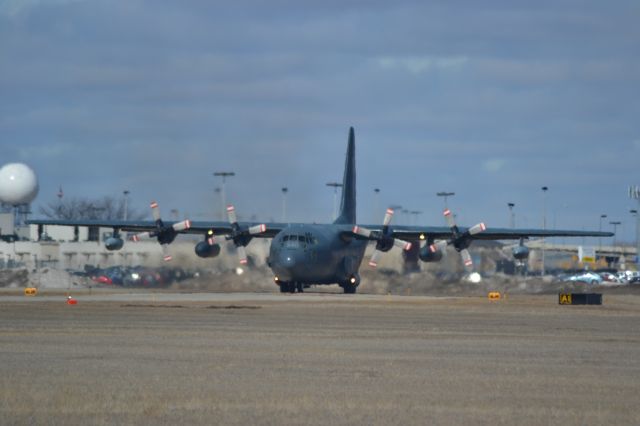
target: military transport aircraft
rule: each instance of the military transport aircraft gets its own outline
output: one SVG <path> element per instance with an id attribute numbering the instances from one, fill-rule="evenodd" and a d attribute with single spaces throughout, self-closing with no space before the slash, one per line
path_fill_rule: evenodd
<path id="1" fill-rule="evenodd" d="M 157 202 L 150 203 L 154 221 L 86 220 L 30 220 L 32 224 L 49 225 L 106 227 L 113 228 L 113 236 L 105 241 L 106 249 L 117 250 L 123 247 L 124 241 L 119 235 L 119 231 L 138 232 L 133 239 L 154 238 L 162 245 L 165 260 L 171 260 L 168 245 L 181 233 L 200 234 L 204 240 L 195 245 L 195 254 L 203 258 L 214 258 L 220 253 L 220 240 L 231 241 L 236 247 L 242 264 L 248 263 L 245 248 L 253 238 L 272 238 L 267 263 L 272 270 L 281 292 L 302 292 L 306 285 L 337 284 L 342 287 L 345 293 L 355 293 L 360 282 L 359 269 L 367 245 L 371 240 L 377 244 L 368 264 L 375 267 L 380 256 L 394 247 L 409 250 L 413 244 L 425 243 L 419 250 L 419 258 L 425 262 L 435 262 L 441 260 L 445 247 L 452 246 L 460 253 L 467 269 L 472 268 L 472 260 L 467 247 L 476 239 L 493 240 L 518 239 L 533 237 L 567 236 L 572 237 L 604 237 L 613 235 L 608 232 L 488 228 L 483 223 L 467 228 L 457 226 L 450 211 L 443 212 L 449 227 L 401 226 L 390 226 L 393 211 L 388 209 L 381 225 L 358 225 L 356 221 L 356 181 L 354 129 L 350 127 L 343 181 L 340 214 L 332 224 L 286 223 L 268 223 L 238 222 L 234 207 L 227 206 L 228 222 L 216 221 L 197 221 L 166 222 L 161 219 Z"/>

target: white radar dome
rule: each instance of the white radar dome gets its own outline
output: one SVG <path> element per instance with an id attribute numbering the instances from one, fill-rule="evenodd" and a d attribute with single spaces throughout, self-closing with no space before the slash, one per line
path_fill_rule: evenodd
<path id="1" fill-rule="evenodd" d="M 12 205 L 16 205 L 27 204 L 34 200 L 39 190 L 38 181 L 36 175 L 32 169 L 26 165 L 21 163 L 10 163 L 3 166 L 0 170 L 0 201 Z"/>

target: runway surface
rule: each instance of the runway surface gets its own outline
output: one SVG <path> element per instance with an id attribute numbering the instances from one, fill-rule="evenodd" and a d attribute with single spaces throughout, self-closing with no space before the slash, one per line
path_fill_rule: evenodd
<path id="1" fill-rule="evenodd" d="M 325 294 L 290 295 L 238 293 L 158 293 L 80 294 L 76 307 L 64 304 L 64 294 L 32 297 L 0 295 L 0 410 L 3 424 L 217 424 L 640 424 L 640 297 L 635 295 L 605 295 L 603 307 L 569 307 L 557 305 L 557 295 L 509 297 L 506 301 L 491 302 L 484 298 L 450 298 Z"/>

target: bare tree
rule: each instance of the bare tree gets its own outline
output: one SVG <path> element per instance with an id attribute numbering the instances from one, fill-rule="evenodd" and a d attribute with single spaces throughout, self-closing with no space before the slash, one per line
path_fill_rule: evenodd
<path id="1" fill-rule="evenodd" d="M 100 199 L 78 198 L 71 197 L 62 199 L 60 198 L 45 205 L 40 207 L 39 212 L 47 218 L 66 220 L 119 220 L 124 218 L 125 199 L 106 196 Z M 147 214 L 139 212 L 128 206 L 127 218 L 131 220 L 138 220 L 146 218 Z"/>

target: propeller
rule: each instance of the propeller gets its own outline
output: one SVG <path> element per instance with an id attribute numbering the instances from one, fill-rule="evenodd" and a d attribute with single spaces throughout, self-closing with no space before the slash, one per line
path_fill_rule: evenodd
<path id="1" fill-rule="evenodd" d="M 262 233 L 266 231 L 266 224 L 260 224 L 249 227 L 241 227 L 238 223 L 234 205 L 228 205 L 227 210 L 228 219 L 231 226 L 231 233 L 226 236 L 226 240 L 232 240 L 237 250 L 240 263 L 244 265 L 247 263 L 247 256 L 245 248 L 251 240 L 254 235 Z"/>
<path id="2" fill-rule="evenodd" d="M 163 258 L 166 262 L 172 260 L 172 256 L 169 252 L 168 246 L 175 238 L 179 232 L 184 231 L 190 228 L 191 224 L 190 220 L 186 220 L 172 224 L 174 225 L 166 226 L 162 220 L 157 202 L 153 201 L 150 205 L 153 217 L 156 225 L 156 229 L 151 231 L 143 232 L 136 234 L 131 239 L 136 242 L 144 239 L 157 238 L 158 242 L 161 244 L 163 253 Z"/>
<path id="3" fill-rule="evenodd" d="M 471 243 L 472 239 L 471 237 L 486 230 L 486 227 L 484 223 L 480 223 L 468 228 L 465 232 L 461 233 L 455 222 L 452 212 L 448 208 L 443 213 L 452 233 L 452 237 L 448 240 L 440 240 L 430 246 L 430 250 L 434 253 L 445 249 L 448 245 L 452 245 L 460 254 L 466 269 L 470 272 L 473 268 L 473 262 L 470 254 L 468 248 Z"/>
<path id="4" fill-rule="evenodd" d="M 389 251 L 393 246 L 398 247 L 407 251 L 411 249 L 412 243 L 392 237 L 389 225 L 395 211 L 389 208 L 386 212 L 383 222 L 383 226 L 381 231 L 373 231 L 363 227 L 354 226 L 352 232 L 365 238 L 371 240 L 376 241 L 376 248 L 369 262 L 370 266 L 375 268 L 382 253 Z"/>

